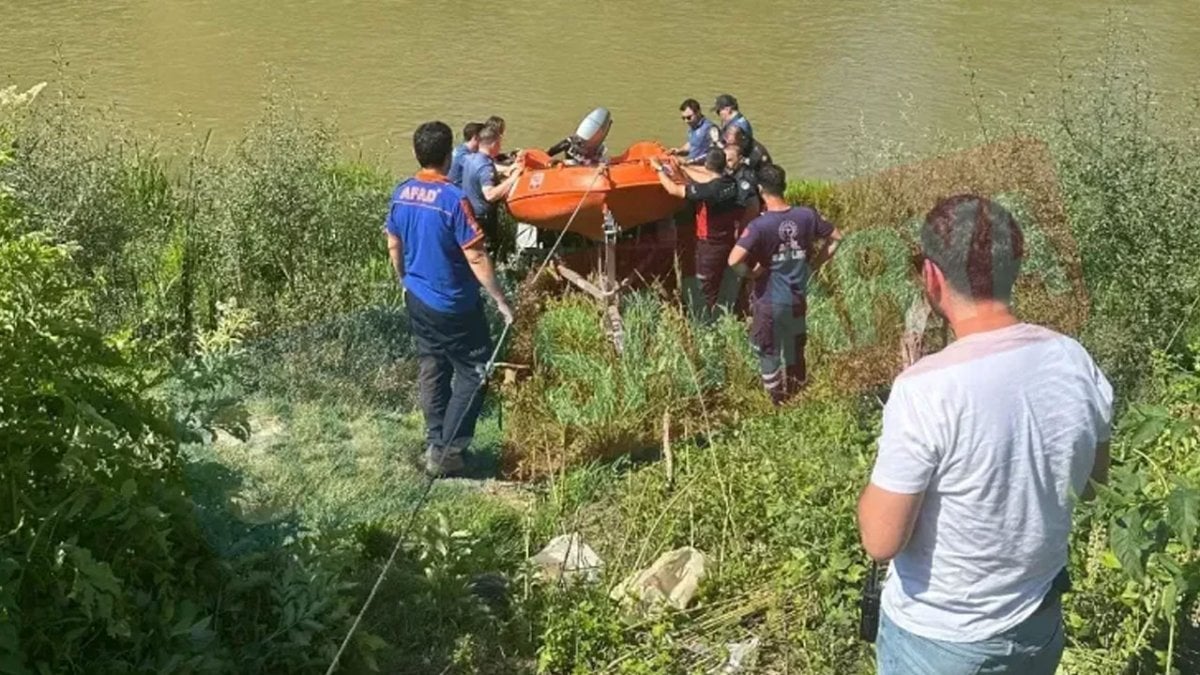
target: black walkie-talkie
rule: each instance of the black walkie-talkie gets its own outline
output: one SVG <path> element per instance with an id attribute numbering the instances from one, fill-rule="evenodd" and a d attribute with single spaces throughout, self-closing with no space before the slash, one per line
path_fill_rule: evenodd
<path id="1" fill-rule="evenodd" d="M 872 643 L 876 640 L 880 618 L 880 605 L 883 571 L 878 563 L 873 560 L 866 576 L 860 601 L 860 624 L 859 629 L 860 637 L 867 642 Z"/>

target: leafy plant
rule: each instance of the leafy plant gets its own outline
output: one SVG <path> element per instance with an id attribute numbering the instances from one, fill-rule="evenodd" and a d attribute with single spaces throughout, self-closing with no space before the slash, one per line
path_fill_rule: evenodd
<path id="1" fill-rule="evenodd" d="M 0 671 L 10 673 L 168 671 L 214 672 L 294 670 L 325 658 L 347 615 L 350 591 L 337 568 L 321 569 L 304 550 L 279 550 L 267 555 L 222 560 L 209 546 L 197 524 L 183 477 L 183 459 L 169 409 L 145 395 L 147 388 L 133 354 L 118 349 L 94 330 L 88 292 L 66 247 L 48 243 L 42 235 L 33 234 L 0 240 L 0 359 L 6 364 L 0 376 L 0 501 L 6 505 L 0 516 L 0 597 Z M 215 337 L 204 345 L 209 354 L 221 343 Z"/>

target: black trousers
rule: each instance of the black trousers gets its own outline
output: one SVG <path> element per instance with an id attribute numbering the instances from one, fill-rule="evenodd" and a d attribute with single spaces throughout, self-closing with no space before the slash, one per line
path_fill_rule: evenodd
<path id="1" fill-rule="evenodd" d="M 736 286 L 740 281 L 728 266 L 728 257 L 734 246 L 734 241 L 716 241 L 697 238 L 695 253 L 695 270 L 700 286 L 704 306 L 700 316 L 707 320 L 712 318 L 717 307 L 721 304 L 728 308 L 732 307 L 732 298 L 728 297 L 732 291 L 736 295 L 736 290 L 731 291 L 731 283 Z"/>
<path id="2" fill-rule="evenodd" d="M 409 292 L 405 296 L 419 367 L 419 396 L 425 419 L 428 446 L 460 452 L 466 449 L 473 438 L 476 424 L 486 393 L 484 379 L 486 364 L 492 349 L 492 345 L 486 317 L 481 303 L 474 309 L 461 313 L 447 313 L 436 311 Z"/>

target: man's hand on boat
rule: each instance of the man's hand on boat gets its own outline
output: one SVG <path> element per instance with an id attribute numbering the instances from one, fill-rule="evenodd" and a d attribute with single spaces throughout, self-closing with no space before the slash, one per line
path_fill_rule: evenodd
<path id="1" fill-rule="evenodd" d="M 656 157 L 652 157 L 648 159 L 651 167 L 656 171 L 676 182 L 679 182 L 685 179 L 678 159 L 674 157 L 668 157 L 664 160 Z"/>
<path id="2" fill-rule="evenodd" d="M 498 173 L 506 178 L 523 171 L 525 167 L 525 159 L 523 155 L 518 154 L 513 162 L 507 165 L 497 165 L 496 169 Z"/>
<path id="3" fill-rule="evenodd" d="M 666 163 L 657 157 L 652 157 L 648 159 L 650 164 L 654 170 L 667 175 L 671 174 L 673 167 L 669 165 L 676 163 L 669 156 Z"/>

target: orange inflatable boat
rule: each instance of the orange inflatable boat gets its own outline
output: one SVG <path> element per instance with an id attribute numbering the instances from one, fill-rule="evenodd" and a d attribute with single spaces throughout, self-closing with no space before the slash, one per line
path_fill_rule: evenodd
<path id="1" fill-rule="evenodd" d="M 659 143 L 646 141 L 634 144 L 625 153 L 610 160 L 609 165 L 596 167 L 552 164 L 550 156 L 539 150 L 524 150 L 525 169 L 507 199 L 508 209 L 516 219 L 542 229 L 560 231 L 565 227 L 578 206 L 579 211 L 568 231 L 599 241 L 603 239 L 603 212 L 605 205 L 611 211 L 620 229 L 628 229 L 668 217 L 682 206 L 683 200 L 668 194 L 663 188 L 648 160 L 653 157 L 665 157 L 666 151 Z"/>

